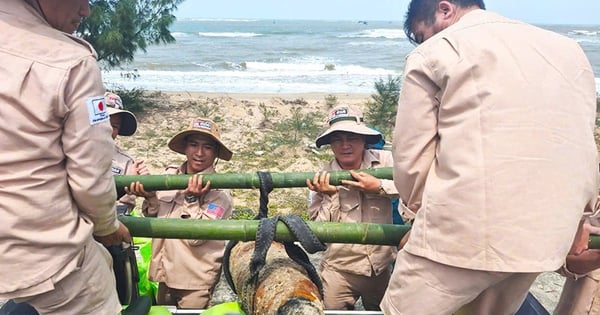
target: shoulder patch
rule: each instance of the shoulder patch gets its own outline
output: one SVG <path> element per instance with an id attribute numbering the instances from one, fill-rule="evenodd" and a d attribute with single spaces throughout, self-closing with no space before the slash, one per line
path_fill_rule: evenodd
<path id="1" fill-rule="evenodd" d="M 207 206 L 207 211 L 210 216 L 215 217 L 221 219 L 223 216 L 225 212 L 225 209 L 221 206 L 214 203 L 209 203 Z"/>
<path id="2" fill-rule="evenodd" d="M 112 171 L 113 175 L 123 175 L 124 171 L 122 168 L 114 166 L 112 166 Z"/>
<path id="3" fill-rule="evenodd" d="M 91 97 L 87 99 L 86 103 L 88 111 L 89 117 L 89 121 L 90 125 L 94 125 L 109 120 L 109 114 L 107 113 L 105 101 L 103 96 L 97 96 L 95 97 Z"/>

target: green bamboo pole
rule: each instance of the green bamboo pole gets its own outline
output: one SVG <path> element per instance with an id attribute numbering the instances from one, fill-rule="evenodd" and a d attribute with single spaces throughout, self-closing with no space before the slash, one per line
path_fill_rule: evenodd
<path id="1" fill-rule="evenodd" d="M 124 216 L 119 216 L 119 220 L 126 225 L 133 236 L 142 237 L 188 239 L 223 240 L 251 241 L 255 239 L 256 232 L 259 220 L 195 220 L 151 218 Z M 312 222 L 306 222 L 314 233 L 323 243 L 353 243 L 357 244 L 398 245 L 401 238 L 411 227 L 404 225 L 362 223 Z M 282 241 L 295 241 L 294 237 L 283 223 L 279 221 L 276 232 L 275 240 Z M 600 249 L 600 236 L 590 235 L 589 248 Z"/>
<path id="2" fill-rule="evenodd" d="M 259 221 L 255 220 L 199 220 L 151 218 L 124 216 L 119 216 L 119 220 L 126 225 L 133 236 L 142 237 L 188 239 L 223 240 L 252 241 L 255 237 Z M 409 230 L 409 226 L 386 224 L 352 223 L 317 222 L 306 222 L 314 233 L 323 243 L 345 243 L 391 245 L 398 245 L 402 236 Z M 282 241 L 292 241 L 296 240 L 284 224 L 279 221 L 276 231 L 275 240 Z"/>
<path id="3" fill-rule="evenodd" d="M 191 175 L 147 175 L 143 176 L 127 175 L 114 175 L 116 188 L 121 191 L 123 187 L 128 187 L 130 183 L 138 181 L 142 183 L 147 191 L 183 189 L 187 187 L 188 180 Z M 214 173 L 210 174 L 203 174 L 203 184 L 210 180 L 212 188 L 226 188 L 230 189 L 249 188 L 260 188 L 260 183 L 259 178 L 257 173 Z M 315 172 L 270 173 L 273 181 L 274 188 L 306 187 L 306 179 L 313 179 Z M 392 179 L 392 167 L 383 167 L 385 168 L 362 169 L 357 171 L 368 173 L 378 178 L 385 179 Z M 330 183 L 333 185 L 340 185 L 342 180 L 354 180 L 348 171 L 330 171 Z"/>

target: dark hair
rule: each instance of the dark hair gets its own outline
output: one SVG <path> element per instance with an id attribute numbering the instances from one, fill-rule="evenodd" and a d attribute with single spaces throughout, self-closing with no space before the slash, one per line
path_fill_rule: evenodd
<path id="1" fill-rule="evenodd" d="M 414 36 L 413 27 L 416 22 L 423 22 L 427 25 L 432 25 L 435 21 L 435 13 L 438 3 L 443 0 L 411 0 L 408 7 L 405 17 L 404 27 L 404 31 L 409 41 L 415 45 L 419 43 Z M 485 5 L 483 0 L 445 0 L 462 8 L 476 6 L 481 9 L 485 9 Z"/>

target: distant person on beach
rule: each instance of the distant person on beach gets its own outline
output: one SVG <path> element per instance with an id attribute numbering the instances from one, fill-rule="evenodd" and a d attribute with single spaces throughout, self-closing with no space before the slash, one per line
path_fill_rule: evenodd
<path id="1" fill-rule="evenodd" d="M 112 137 L 115 141 L 118 135 L 125 136 L 131 136 L 137 131 L 137 121 L 134 114 L 129 111 L 125 110 L 122 100 L 119 95 L 111 92 L 105 92 L 105 104 L 110 117 L 110 122 L 112 129 Z M 149 172 L 143 161 L 136 161 L 125 151 L 115 144 L 114 148 L 114 152 L 112 160 L 112 171 L 114 175 L 147 175 Z M 118 214 L 130 214 L 136 204 L 136 195 L 125 195 L 118 199 L 117 208 Z"/>
<path id="2" fill-rule="evenodd" d="M 366 169 L 392 166 L 392 156 L 390 151 L 367 149 L 365 145 L 379 142 L 383 138 L 379 132 L 366 126 L 362 114 L 358 109 L 345 105 L 340 105 L 332 109 L 328 117 L 329 128 L 316 138 L 316 146 L 330 145 L 335 157 L 321 172 L 317 172 L 312 180 L 307 180 L 307 186 L 311 190 L 309 206 L 310 219 L 315 221 L 336 222 L 362 222 L 388 224 L 392 223 L 392 204 L 390 199 L 398 194 L 392 180 L 381 180 L 369 174 L 354 171 L 360 169 Z M 320 271 L 324 292 L 324 305 L 326 309 L 345 310 L 353 310 L 356 302 L 361 297 L 365 310 L 379 310 L 379 304 L 391 275 L 392 262 L 395 258 L 396 248 L 392 246 L 345 244 L 328 244 L 320 267 Z M 340 186 L 329 185 L 330 176 L 328 171 L 349 170 L 355 181 L 344 180 Z"/>
<path id="3" fill-rule="evenodd" d="M 210 188 L 210 181 L 202 185 L 202 174 L 215 173 L 216 159 L 230 160 L 233 154 L 221 141 L 218 127 L 212 120 L 205 118 L 195 118 L 188 128 L 176 134 L 168 143 L 169 148 L 178 153 L 185 154 L 187 159 L 181 165 L 168 167 L 165 174 L 191 174 L 186 190 L 157 191 L 153 192 L 145 191 L 141 183 L 135 182 L 126 188 L 126 192 L 145 198 L 142 207 L 143 214 L 148 217 L 173 218 L 196 220 L 209 220 L 228 219 L 232 213 L 233 202 L 229 190 Z M 149 279 L 158 282 L 157 304 L 174 305 L 180 308 L 208 308 L 212 293 L 219 280 L 225 246 L 225 241 L 211 240 L 156 239 L 152 239 L 152 256 L 149 273 Z"/>
<path id="4" fill-rule="evenodd" d="M 594 141 L 595 105 L 595 85 L 593 71 L 583 51 L 575 41 L 549 31 L 486 11 L 482 0 L 412 0 L 408 7 L 404 27 L 409 40 L 419 45 L 407 56 L 393 139 L 394 179 L 404 206 L 417 213 L 412 227 L 401 243 L 407 242 L 397 256 L 393 274 L 381 306 L 384 314 L 450 314 L 460 309 L 465 314 L 514 314 L 522 304 L 532 283 L 541 272 L 558 270 L 569 252 L 584 209 L 591 211 L 594 207 L 598 185 L 598 158 Z"/>
<path id="5" fill-rule="evenodd" d="M 85 41 L 72 35 L 82 18 L 90 14 L 88 1 L 74 0 L 2 0 L 0 4 L 0 61 L 0 73 L 4 79 L 0 91 L 0 138 L 0 171 L 3 175 L 0 179 L 0 253 L 0 299 L 13 299 L 16 303 L 27 302 L 41 314 L 119 314 L 122 308 L 119 302 L 109 253 L 100 243 L 109 246 L 132 241 L 127 227 L 118 221 L 115 209 L 116 191 L 110 167 L 114 147 L 108 114 L 104 105 L 104 88 L 94 49 Z"/>

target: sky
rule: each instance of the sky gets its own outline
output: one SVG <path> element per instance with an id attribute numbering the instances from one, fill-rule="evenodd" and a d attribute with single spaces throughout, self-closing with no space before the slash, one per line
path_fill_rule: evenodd
<path id="1" fill-rule="evenodd" d="M 306 19 L 329 20 L 365 20 L 402 21 L 409 0 L 210 0 L 186 0 L 179 5 L 179 9 L 175 14 L 178 19 L 193 18 L 241 18 L 264 19 Z M 510 18 L 516 19 L 535 24 L 600 24 L 600 0 L 488 0 L 484 2 L 488 10 L 497 12 Z"/>

